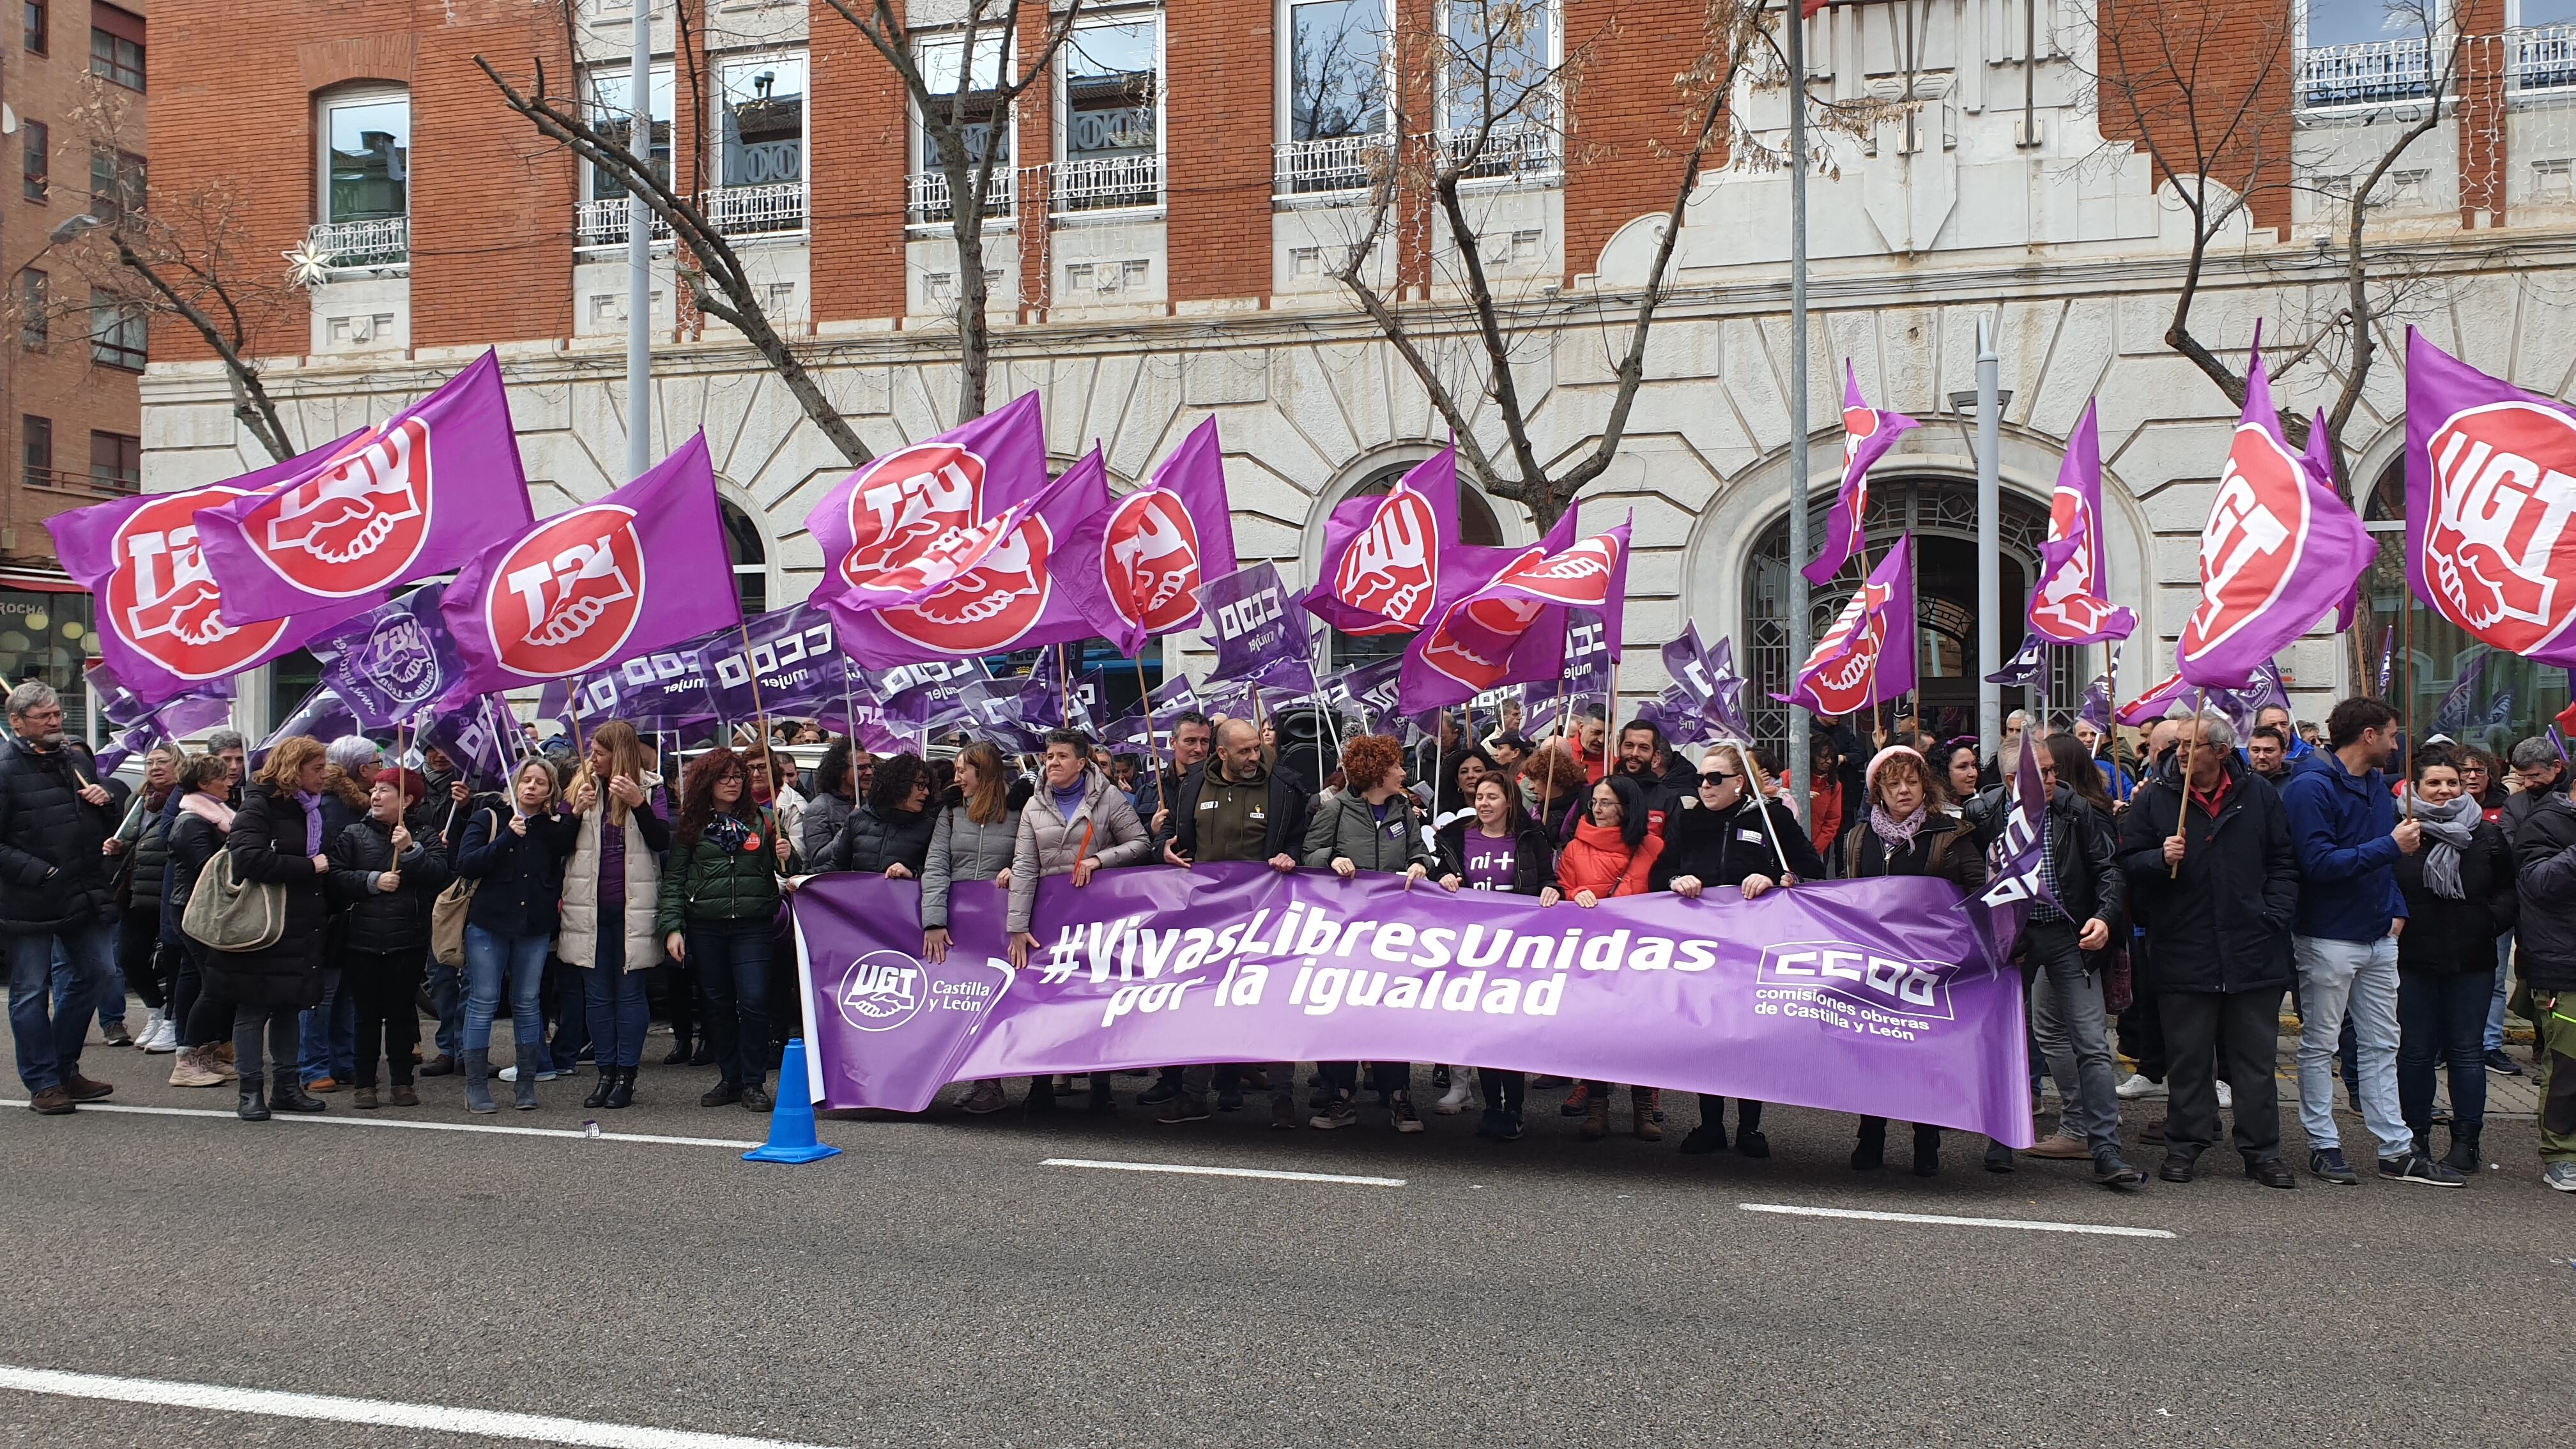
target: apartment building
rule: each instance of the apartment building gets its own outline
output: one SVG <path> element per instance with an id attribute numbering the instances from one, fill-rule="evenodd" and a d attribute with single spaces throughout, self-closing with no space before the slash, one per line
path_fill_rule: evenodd
<path id="1" fill-rule="evenodd" d="M 1877 469 L 1870 544 L 1915 536 L 1926 712 L 1973 706 L 1977 508 L 1967 406 L 1979 319 L 1993 324 L 2002 370 L 2003 592 L 2028 588 L 2068 430 L 2099 397 L 2112 589 L 2143 621 L 2119 663 L 2125 689 L 2161 676 L 2194 593 L 2196 543 L 2236 410 L 2167 340 L 2195 229 L 2167 182 L 2190 169 L 2247 187 L 2213 244 L 2192 315 L 2195 335 L 2237 356 L 2266 321 L 2284 409 L 2321 407 L 2340 384 L 2343 222 L 2352 192 L 2402 136 L 2414 136 L 2368 195 L 2366 269 L 2381 354 L 2346 433 L 2356 506 L 2397 544 L 2404 326 L 2525 387 L 2564 396 L 2576 357 L 2576 0 L 2456 0 L 2409 35 L 2378 0 L 2181 0 L 2142 19 L 2093 0 L 1859 0 L 1804 21 L 1810 97 L 1870 121 L 1824 135 L 1831 162 L 1812 180 L 1812 481 L 1818 511 L 1839 461 L 1838 407 L 1846 358 L 1869 399 L 1922 420 Z M 384 414 L 492 344 L 500 347 L 541 512 L 599 495 L 623 467 L 624 192 L 513 113 L 476 61 L 612 116 L 649 108 L 652 151 L 725 233 L 772 317 L 862 439 L 879 451 L 952 425 L 957 404 L 956 253 L 934 141 L 890 67 L 827 0 L 657 0 L 651 73 L 630 74 L 631 8 L 592 0 L 160 0 L 156 192 L 222 183 L 244 197 L 260 247 L 305 283 L 253 350 L 299 445 Z M 913 0 L 913 57 L 944 99 L 964 91 L 970 153 L 1001 156 L 986 243 L 996 402 L 1039 389 L 1060 460 L 1100 443 L 1123 486 L 1205 415 L 1221 420 L 1241 554 L 1308 579 L 1330 508 L 1428 456 L 1446 434 L 1420 383 L 1334 274 L 1371 228 L 1375 158 L 1392 146 L 1448 147 L 1479 115 L 1435 55 L 1474 27 L 1478 0 L 1195 0 L 1083 5 L 1071 42 L 1042 68 L 1034 19 L 1009 54 L 941 27 L 965 0 Z M 1636 519 L 1627 637 L 1730 636 L 1765 691 L 1785 686 L 1788 636 L 1787 178 L 1734 149 L 1698 171 L 1619 457 L 1583 497 L 1588 517 Z M 1675 78 L 1702 49 L 1702 0 L 1552 0 L 1508 39 L 1563 94 L 1552 123 L 1498 127 L 1461 192 L 1477 257 L 1506 302 L 1518 381 L 1542 457 L 1569 458 L 1602 434 L 1618 382 L 1612 369 L 1677 187 Z M 714 448 L 746 599 L 773 607 L 805 595 L 820 564 L 801 517 L 846 464 L 753 348 L 690 305 L 665 239 L 652 286 L 657 450 L 704 426 Z M 182 332 L 158 328 L 144 385 L 146 486 L 192 486 L 266 461 L 234 416 L 227 376 Z M 2566 702 L 2565 678 L 2482 650 L 2418 612 L 2396 678 L 2429 716 L 2462 676 L 2480 728 L 2521 733 Z M 1455 327 L 1461 238 L 1439 217 L 1406 212 L 1367 263 L 1426 333 Z M 2241 102 L 2230 148 L 2190 157 L 2171 106 L 2138 100 L 2136 37 L 2165 29 L 2201 40 L 2193 83 Z M 2319 712 L 2401 614 L 2402 576 L 2385 567 L 2354 637 L 2314 633 L 2283 657 L 2303 712 Z M 1752 146 L 1780 144 L 1789 87 L 1743 77 L 1730 108 Z M 1533 542 L 1525 510 L 1470 489 L 1469 541 Z M 2034 693 L 2067 708 L 2105 657 L 2064 657 Z M 1663 684 L 1649 649 L 1622 669 L 1631 697 Z M 1850 580 L 1810 601 L 1818 629 Z M 1009 105 L 992 94 L 1021 74 L 1039 77 Z M 1333 638 L 1338 659 L 1384 645 Z"/>

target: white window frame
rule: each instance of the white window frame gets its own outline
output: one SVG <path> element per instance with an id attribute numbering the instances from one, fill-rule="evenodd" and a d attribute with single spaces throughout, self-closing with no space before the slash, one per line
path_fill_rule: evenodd
<path id="1" fill-rule="evenodd" d="M 1549 16 L 1548 54 L 1545 63 L 1546 72 L 1553 78 L 1564 64 L 1565 0 L 1544 0 Z M 1444 64 L 1433 75 L 1433 130 L 1443 132 L 1455 129 L 1449 125 L 1451 115 L 1449 78 Z M 1451 17 L 1454 0 L 1437 0 L 1435 30 L 1441 59 L 1445 61 L 1448 47 L 1452 44 Z M 1556 105 L 1562 106 L 1563 100 L 1552 78 L 1546 88 L 1556 97 Z"/>
<path id="2" fill-rule="evenodd" d="M 401 101 L 406 111 L 404 150 L 404 196 L 403 219 L 408 220 L 410 195 L 410 94 L 407 86 L 388 84 L 362 84 L 332 88 L 317 95 L 314 100 L 316 116 L 314 157 L 316 196 L 314 212 L 318 223 L 327 227 L 341 220 L 331 213 L 331 113 L 339 109 Z"/>
<path id="3" fill-rule="evenodd" d="M 1057 216 L 1106 214 L 1129 217 L 1162 210 L 1168 201 L 1168 108 L 1170 84 L 1168 15 L 1162 3 L 1089 11 L 1077 20 L 1058 55 L 1051 86 L 1053 162 L 1059 170 L 1072 159 L 1066 152 L 1070 131 L 1069 76 L 1065 55 L 1083 30 L 1133 25 L 1150 19 L 1155 28 L 1155 134 L 1156 198 L 1152 203 L 1120 207 L 1083 208 L 1070 213 L 1059 201 L 1049 203 Z"/>
<path id="4" fill-rule="evenodd" d="M 669 124 L 673 132 L 674 152 L 672 159 L 675 182 L 679 167 L 675 69 L 669 59 L 656 59 L 648 71 L 648 92 L 645 109 L 648 114 L 647 147 L 642 159 L 650 166 L 649 122 Z M 597 120 L 595 93 L 598 82 L 604 77 L 626 77 L 632 89 L 631 63 L 586 65 L 580 75 L 580 102 L 586 117 Z M 585 203 L 602 200 L 591 191 L 598 169 L 585 160 L 581 163 L 580 200 Z M 661 89 L 666 83 L 671 87 L 672 113 L 667 117 L 651 117 L 653 91 Z"/>
<path id="5" fill-rule="evenodd" d="M 923 113 L 917 98 L 907 103 L 906 127 L 907 171 L 915 174 L 927 171 Z M 1018 76 L 1016 46 L 1008 45 L 997 27 L 979 27 L 975 36 L 978 47 L 990 42 L 1000 51 L 996 88 L 1014 83 Z M 997 170 L 1017 166 L 1016 104 L 1004 107 L 996 122 L 1007 165 L 997 162 Z M 933 45 L 951 43 L 963 50 L 963 30 L 952 27 L 913 35 L 915 66 L 924 66 L 924 52 Z M 973 57 L 967 56 L 961 61 L 960 87 L 972 86 Z"/>
<path id="6" fill-rule="evenodd" d="M 1274 33 L 1281 38 L 1275 49 L 1274 80 L 1274 137 L 1281 143 L 1293 143 L 1292 84 L 1295 63 L 1293 13 L 1302 4 L 1317 3 L 1317 0 L 1278 0 L 1274 17 Z M 1385 131 L 1391 134 L 1397 122 L 1399 109 L 1394 56 L 1396 38 L 1392 21 L 1385 20 L 1398 0 L 1378 0 L 1382 22 L 1388 26 L 1379 69 L 1386 121 Z"/>
<path id="7" fill-rule="evenodd" d="M 715 74 L 715 104 L 709 108 L 708 154 L 715 163 L 716 189 L 728 189 L 722 179 L 725 114 L 725 73 L 734 67 L 755 68 L 763 64 L 794 60 L 803 66 L 805 74 L 800 111 L 800 132 L 797 175 L 792 179 L 795 184 L 810 184 L 812 157 L 814 67 L 810 50 L 804 46 L 773 46 L 714 55 L 709 62 Z M 786 184 L 782 183 L 749 183 L 753 185 Z"/>

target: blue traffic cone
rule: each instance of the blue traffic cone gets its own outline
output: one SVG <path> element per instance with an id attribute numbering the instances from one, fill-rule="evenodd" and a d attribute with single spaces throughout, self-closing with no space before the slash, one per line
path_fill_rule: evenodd
<path id="1" fill-rule="evenodd" d="M 841 1149 L 817 1141 L 815 1113 L 808 1096 L 806 1046 L 800 1037 L 787 1042 L 780 1067 L 779 1090 L 772 1110 L 769 1136 L 766 1145 L 742 1154 L 745 1161 L 788 1163 L 809 1163 L 840 1154 Z"/>

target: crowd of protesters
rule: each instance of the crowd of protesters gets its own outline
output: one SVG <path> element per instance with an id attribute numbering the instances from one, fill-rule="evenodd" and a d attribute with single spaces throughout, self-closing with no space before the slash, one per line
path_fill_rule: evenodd
<path id="1" fill-rule="evenodd" d="M 2340 702 L 2320 729 L 2267 709 L 2242 741 L 2225 715 L 2178 710 L 2130 743 L 2118 731 L 2012 715 L 1997 746 L 1924 734 L 1915 720 L 1819 722 L 1797 787 L 1767 749 L 1717 743 L 1691 757 L 1643 719 L 1615 730 L 1597 712 L 1535 741 L 1508 715 L 1482 737 L 1444 718 L 1435 755 L 1377 734 L 1339 738 L 1309 780 L 1284 761 L 1267 726 L 1183 712 L 1156 759 L 1114 756 L 1070 729 L 1022 758 L 967 739 L 947 758 L 870 754 L 811 725 L 674 760 L 619 721 L 527 752 L 502 779 L 470 781 L 436 748 L 406 768 L 365 737 L 281 739 L 254 762 L 237 732 L 153 751 L 131 790 L 67 737 L 55 691 L 31 682 L 10 692 L 0 756 L 0 898 L 17 1066 L 36 1113 L 62 1115 L 113 1090 L 80 1068 L 93 1017 L 104 1042 L 172 1056 L 171 1086 L 237 1089 L 242 1119 L 321 1111 L 343 1089 L 358 1110 L 421 1107 L 420 1078 L 458 1076 L 467 1113 L 539 1107 L 541 1084 L 592 1072 L 583 1107 L 614 1111 L 635 1102 L 656 1002 L 672 1039 L 661 1065 L 716 1069 L 701 1106 L 769 1110 L 768 1076 L 798 1016 L 782 901 L 811 875 L 845 870 L 920 881 L 922 954 L 942 959 L 960 891 L 1002 891 L 1012 964 L 1026 964 L 1039 881 L 1155 862 L 1400 875 L 1440 890 L 1502 891 L 1580 910 L 1640 892 L 1761 894 L 1807 881 L 1926 874 L 1979 890 L 2025 748 L 2039 751 L 2048 887 L 2018 946 L 2036 1074 L 2055 1081 L 2056 1119 L 2028 1156 L 2089 1163 L 2095 1181 L 2127 1191 L 2146 1179 L 2123 1155 L 2123 1106 L 2163 1092 L 2169 1109 L 2138 1135 L 2163 1147 L 2157 1177 L 2189 1183 L 2224 1129 L 2249 1178 L 2289 1189 L 2275 1082 L 2283 1006 L 2296 1013 L 2299 1117 L 2313 1179 L 2357 1183 L 2332 1106 L 2340 1079 L 2380 1179 L 2457 1188 L 2481 1167 L 2487 1073 L 2522 1074 L 2504 1044 L 2509 1015 L 2536 1023 L 2544 1180 L 2576 1193 L 2576 1022 L 2555 1007 L 2576 984 L 2576 803 L 2558 746 L 2529 739 L 2504 759 L 2436 737 L 2409 751 L 2395 711 L 2369 697 Z M 1634 1137 L 1661 1139 L 1665 1104 L 1652 1086 L 1553 1080 L 1466 1063 L 1319 1062 L 1301 1103 L 1295 1062 L 1163 1067 L 1135 1100 L 1175 1126 L 1267 1096 L 1273 1128 L 1335 1130 L 1357 1123 L 1364 1089 L 1397 1132 L 1425 1130 L 1413 1087 L 1427 1066 L 1435 1116 L 1481 1102 L 1480 1135 L 1518 1139 L 1533 1090 L 1556 1090 L 1583 1138 L 1607 1138 L 1621 1096 Z M 275 886 L 283 928 L 257 950 L 211 950 L 184 928 L 198 893 Z M 1761 1102 L 1703 1097 L 1680 1151 L 1770 1156 Z M 1882 1168 L 1888 1122 L 1860 1119 L 1850 1166 Z M 1940 1171 L 1942 1129 L 1911 1124 L 1913 1171 Z M 1005 1082 L 974 1082 L 958 1105 L 977 1116 L 1009 1106 Z M 1024 1110 L 1054 1111 L 1068 1078 L 1030 1080 Z M 1119 1110 L 1114 1072 L 1084 1082 L 1092 1112 Z M 809 780 L 786 744 L 825 747 Z M 1988 1142 L 1983 1166 L 2012 1172 L 2017 1154 Z M 129 989 L 148 1012 L 140 1035 L 125 1027 Z M 491 1060 L 506 1016 L 511 1063 Z"/>

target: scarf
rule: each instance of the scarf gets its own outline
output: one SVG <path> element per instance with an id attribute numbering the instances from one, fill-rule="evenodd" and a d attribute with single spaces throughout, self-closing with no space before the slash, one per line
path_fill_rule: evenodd
<path id="1" fill-rule="evenodd" d="M 711 814 L 702 837 L 720 851 L 729 853 L 743 850 L 752 833 L 752 825 L 736 816 L 725 813 Z"/>
<path id="2" fill-rule="evenodd" d="M 305 810 L 305 853 L 309 856 L 321 853 L 323 826 L 318 807 L 322 797 L 316 792 L 298 792 L 293 797 Z"/>
<path id="3" fill-rule="evenodd" d="M 1928 819 L 1928 809 L 1919 804 L 1912 813 L 1900 820 L 1889 815 L 1883 806 L 1873 803 L 1871 809 L 1871 827 L 1881 840 L 1886 851 L 1890 856 L 1910 850 L 1912 843 Z"/>
<path id="4" fill-rule="evenodd" d="M 2470 844 L 2473 831 L 2483 818 L 2482 808 L 2473 797 L 2463 795 L 2444 805 L 2429 804 L 2415 795 L 2412 808 L 2427 840 L 2422 872 L 2424 883 L 2438 897 L 2452 901 L 2466 898 L 2461 873 L 2462 851 Z"/>
<path id="5" fill-rule="evenodd" d="M 179 811 L 200 817 L 219 831 L 228 833 L 233 826 L 234 810 L 218 797 L 198 792 L 190 792 L 179 800 L 177 807 Z"/>

